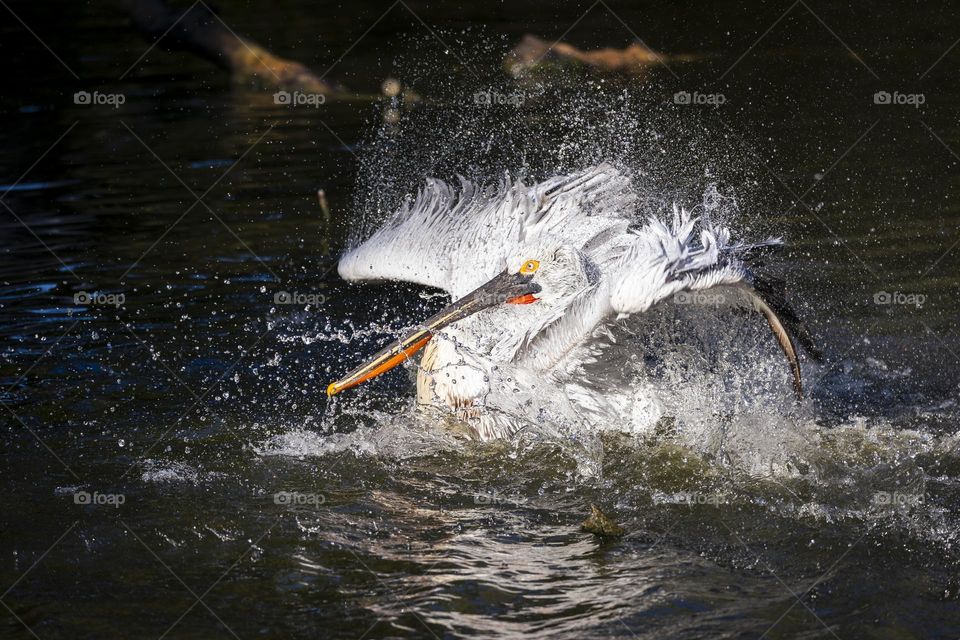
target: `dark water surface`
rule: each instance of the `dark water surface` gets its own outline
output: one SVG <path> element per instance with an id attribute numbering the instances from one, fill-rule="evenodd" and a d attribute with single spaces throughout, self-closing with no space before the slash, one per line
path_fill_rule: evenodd
<path id="1" fill-rule="evenodd" d="M 0 636 L 15 638 L 585 637 L 960 637 L 960 457 L 957 450 L 960 343 L 959 91 L 960 13 L 947 2 L 836 6 L 825 3 L 623 3 L 545 6 L 541 3 L 397 3 L 355 2 L 342 7 L 291 1 L 218 3 L 230 26 L 370 96 L 388 74 L 411 84 L 424 100 L 384 126 L 385 101 L 369 97 L 298 109 L 276 104 L 268 91 L 234 85 L 200 59 L 147 47 L 110 4 L 54 1 L 1 6 L 0 50 L 6 63 L 0 132 L 0 392 L 3 439 L 0 502 Z M 801 409 L 767 413 L 735 401 L 744 367 L 724 368 L 739 346 L 731 337 L 721 358 L 689 365 L 708 376 L 672 372 L 693 406 L 719 383 L 737 391 L 700 411 L 704 446 L 685 445 L 665 428 L 653 436 L 479 444 L 465 441 L 411 410 L 409 377 L 401 372 L 328 406 L 325 384 L 439 303 L 412 286 L 346 286 L 331 269 L 339 251 L 430 175 L 496 179 L 504 169 L 537 177 L 607 159 L 631 169 L 651 211 L 676 199 L 697 202 L 709 184 L 736 195 L 743 233 L 785 235 L 791 249 L 773 261 L 825 351 L 826 363 L 805 369 L 810 398 Z M 542 83 L 512 80 L 498 69 L 504 52 L 526 32 L 588 46 L 626 46 L 635 35 L 662 52 L 696 55 L 630 82 L 573 72 Z M 601 542 L 578 528 L 592 501 L 603 506 L 628 532 L 621 540 Z M 74 104 L 78 90 L 125 96 L 120 108 Z M 486 90 L 523 96 L 521 105 L 478 106 L 473 95 Z M 676 104 L 680 91 L 724 97 L 722 106 Z M 922 105 L 874 103 L 877 91 L 924 97 Z M 275 304 L 281 291 L 323 297 L 315 306 Z M 327 192 L 333 217 L 326 221 L 315 192 Z M 652 316 L 651 327 L 672 327 L 668 309 Z M 732 326 L 706 318 L 721 338 Z"/>

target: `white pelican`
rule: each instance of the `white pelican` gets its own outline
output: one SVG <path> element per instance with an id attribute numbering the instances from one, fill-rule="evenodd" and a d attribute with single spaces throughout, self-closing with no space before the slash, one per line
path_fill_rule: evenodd
<path id="1" fill-rule="evenodd" d="M 388 371 L 426 347 L 417 376 L 417 403 L 445 409 L 467 424 L 481 440 L 510 436 L 529 421 L 572 420 L 588 425 L 657 420 L 657 402 L 623 383 L 600 388 L 583 379 L 583 364 L 596 363 L 613 337 L 608 327 L 632 314 L 639 314 L 677 294 L 723 286 L 733 288 L 765 317 L 788 360 L 798 398 L 803 392 L 794 337 L 815 354 L 809 335 L 775 288 L 748 268 L 758 252 L 783 244 L 776 238 L 753 244 L 731 243 L 729 230 L 674 208 L 672 225 L 655 218 L 634 226 L 636 197 L 628 179 L 607 163 L 573 174 L 553 178 L 532 186 L 506 180 L 497 189 L 483 188 L 462 178 L 459 190 L 435 178 L 367 240 L 341 257 L 338 273 L 348 281 L 401 280 L 446 290 L 453 302 L 327 388 L 330 397 Z"/>

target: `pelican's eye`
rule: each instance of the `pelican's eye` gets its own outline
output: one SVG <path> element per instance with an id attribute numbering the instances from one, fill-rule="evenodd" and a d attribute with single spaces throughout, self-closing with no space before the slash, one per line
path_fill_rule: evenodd
<path id="1" fill-rule="evenodd" d="M 536 272 L 540 265 L 539 261 L 535 260 L 529 260 L 524 263 L 520 269 L 520 274 L 532 274 Z"/>

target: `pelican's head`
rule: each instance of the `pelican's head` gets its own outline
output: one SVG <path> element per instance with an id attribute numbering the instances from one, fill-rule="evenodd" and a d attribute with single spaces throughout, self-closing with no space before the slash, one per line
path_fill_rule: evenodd
<path id="1" fill-rule="evenodd" d="M 501 305 L 536 305 L 550 308 L 576 294 L 589 284 L 588 263 L 580 252 L 573 247 L 546 241 L 525 244 L 515 256 L 507 259 L 505 270 L 487 282 L 446 307 L 376 354 L 368 361 L 328 387 L 327 394 L 331 396 L 385 373 L 420 351 L 434 335 L 448 325 L 480 311 Z"/>
<path id="2" fill-rule="evenodd" d="M 531 282 L 541 288 L 534 298 L 540 303 L 539 307 L 551 307 L 558 303 L 564 303 L 590 284 L 590 263 L 581 252 L 572 246 L 558 243 L 547 239 L 538 242 L 525 244 L 515 256 L 507 260 L 505 272 L 527 273 L 531 275 Z"/>

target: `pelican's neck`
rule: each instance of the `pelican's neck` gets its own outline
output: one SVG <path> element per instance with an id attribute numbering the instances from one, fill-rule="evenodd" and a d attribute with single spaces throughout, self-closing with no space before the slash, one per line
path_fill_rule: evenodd
<path id="1" fill-rule="evenodd" d="M 609 292 L 606 284 L 602 282 L 576 295 L 553 320 L 534 335 L 517 355 L 516 360 L 519 365 L 542 371 L 551 371 L 595 332 L 609 312 Z"/>

